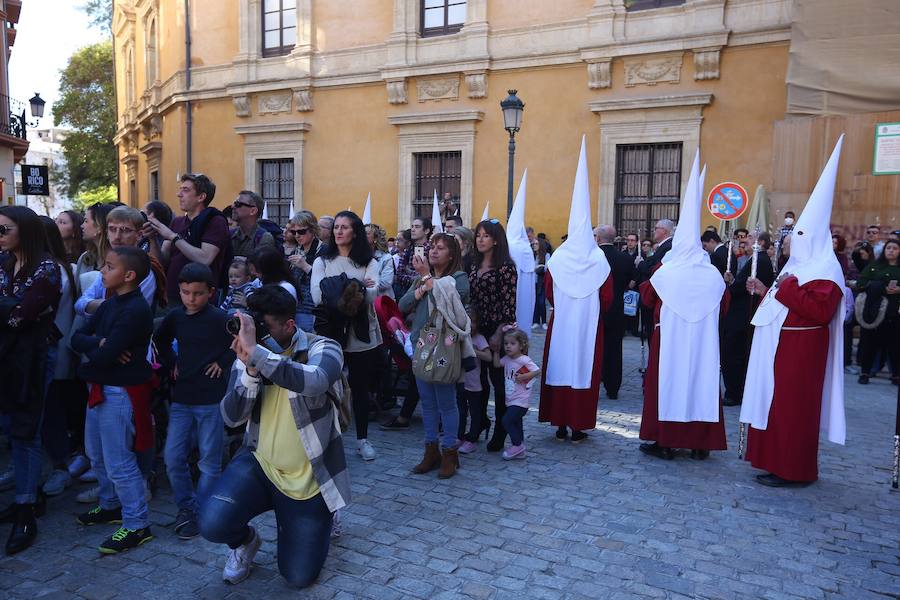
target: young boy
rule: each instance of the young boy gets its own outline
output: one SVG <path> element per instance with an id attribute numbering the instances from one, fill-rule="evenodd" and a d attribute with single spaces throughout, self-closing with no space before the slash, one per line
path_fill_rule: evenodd
<path id="1" fill-rule="evenodd" d="M 100 487 L 99 506 L 77 517 L 82 525 L 121 523 L 121 527 L 100 545 L 99 551 L 104 554 L 113 554 L 133 548 L 153 539 L 149 526 L 149 512 L 145 496 L 144 482 L 135 453 L 152 447 L 153 435 L 150 411 L 151 367 L 146 358 L 153 327 L 153 316 L 149 305 L 140 292 L 139 285 L 148 276 L 151 267 L 148 255 L 138 248 L 122 246 L 108 251 L 101 273 L 103 285 L 113 295 L 100 305 L 90 320 L 72 336 L 71 347 L 86 358 L 77 373 L 89 386 L 89 399 L 85 429 L 85 446 Z"/>
<path id="2" fill-rule="evenodd" d="M 176 535 L 185 541 L 200 535 L 197 521 L 200 505 L 219 476 L 222 468 L 224 423 L 218 405 L 225 395 L 228 378 L 235 356 L 230 347 L 233 338 L 226 330 L 227 313 L 209 303 L 215 294 L 213 273 L 207 266 L 197 263 L 188 263 L 179 274 L 179 291 L 182 305 L 169 312 L 163 320 L 154 338 L 164 366 L 173 367 L 174 393 L 170 409 L 167 438 L 164 454 L 169 479 L 179 511 L 174 526 Z M 192 430 L 197 430 L 200 478 L 195 492 L 188 463 L 194 440 Z M 173 357 L 172 340 L 178 341 L 178 357 Z"/>
<path id="3" fill-rule="evenodd" d="M 251 276 L 249 264 L 243 259 L 233 261 L 229 268 L 229 287 L 220 308 L 232 314 L 235 310 L 246 306 L 246 299 L 256 288 Z"/>

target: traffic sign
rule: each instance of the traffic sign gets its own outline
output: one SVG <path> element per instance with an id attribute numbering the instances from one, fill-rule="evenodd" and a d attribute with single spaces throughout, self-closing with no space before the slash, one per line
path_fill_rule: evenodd
<path id="1" fill-rule="evenodd" d="M 749 205 L 747 191 L 739 184 L 732 182 L 722 182 L 713 187 L 709 194 L 707 202 L 707 206 L 712 215 L 721 220 L 730 221 L 738 218 L 745 213 Z"/>

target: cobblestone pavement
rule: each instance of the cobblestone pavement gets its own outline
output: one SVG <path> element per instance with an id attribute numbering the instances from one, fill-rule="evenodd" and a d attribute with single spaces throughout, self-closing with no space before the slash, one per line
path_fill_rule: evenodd
<path id="1" fill-rule="evenodd" d="M 357 458 L 352 434 L 346 442 L 354 492 L 353 504 L 343 512 L 343 536 L 334 542 L 318 584 L 300 592 L 287 588 L 278 575 L 275 554 L 276 527 L 271 513 L 256 520 L 265 541 L 250 578 L 236 587 L 221 582 L 225 548 L 199 540 L 180 542 L 168 527 L 176 511 L 166 490 L 151 503 L 155 541 L 121 556 L 101 557 L 95 548 L 111 529 L 78 527 L 74 487 L 51 501 L 36 546 L 17 557 L 0 559 L 0 590 L 9 598 L 264 598 L 272 597 L 353 598 L 836 598 L 900 598 L 900 497 L 889 485 L 896 389 L 880 377 L 864 388 L 847 378 L 848 444 L 844 447 L 824 443 L 820 452 L 820 482 L 806 489 L 776 490 L 753 483 L 753 468 L 736 460 L 738 408 L 725 408 L 730 449 L 699 463 L 683 456 L 666 463 L 637 452 L 641 397 L 637 369 L 641 346 L 634 337 L 625 340 L 625 383 L 617 401 L 601 400 L 597 430 L 580 446 L 557 442 L 550 426 L 537 424 L 535 410 L 526 419 L 527 460 L 507 463 L 483 450 L 462 459 L 462 470 L 450 481 L 408 473 L 421 454 L 421 421 L 408 432 L 369 431 L 379 458 L 370 464 Z M 539 335 L 531 356 L 541 356 Z"/>

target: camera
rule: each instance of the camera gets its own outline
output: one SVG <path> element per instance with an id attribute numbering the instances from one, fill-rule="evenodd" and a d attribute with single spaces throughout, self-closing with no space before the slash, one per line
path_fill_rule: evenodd
<path id="1" fill-rule="evenodd" d="M 244 314 L 248 315 L 253 321 L 255 326 L 257 342 L 260 342 L 270 336 L 262 314 L 248 309 Z M 225 324 L 225 329 L 230 335 L 235 336 L 239 334 L 241 327 L 241 322 L 239 317 L 236 313 L 228 319 Z"/>

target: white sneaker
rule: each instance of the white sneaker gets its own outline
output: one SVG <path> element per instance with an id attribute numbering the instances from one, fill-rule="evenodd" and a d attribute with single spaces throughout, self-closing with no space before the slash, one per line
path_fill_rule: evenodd
<path id="1" fill-rule="evenodd" d="M 253 560 L 261 545 L 261 539 L 254 527 L 250 527 L 252 534 L 252 538 L 248 543 L 241 546 L 236 549 L 230 549 L 223 572 L 223 580 L 232 584 L 237 584 L 246 579 L 249 575 Z"/>
<path id="2" fill-rule="evenodd" d="M 79 493 L 76 497 L 77 502 L 81 503 L 90 504 L 97 504 L 99 495 L 99 486 L 95 486 Z"/>
<path id="3" fill-rule="evenodd" d="M 84 455 L 78 455 L 68 464 L 68 472 L 71 478 L 78 478 L 90 469 L 90 462 Z"/>
<path id="4" fill-rule="evenodd" d="M 367 439 L 358 440 L 357 454 L 364 460 L 367 461 L 373 461 L 376 457 L 376 453 L 374 449 Z"/>
<path id="5" fill-rule="evenodd" d="M 89 469 L 81 475 L 78 478 L 80 482 L 87 483 L 97 482 L 97 477 L 93 470 Z"/>
<path id="6" fill-rule="evenodd" d="M 71 479 L 69 472 L 65 470 L 58 469 L 53 471 L 43 486 L 43 492 L 48 496 L 55 496 L 60 494 L 70 485 Z"/>
<path id="7" fill-rule="evenodd" d="M 541 325 L 537 323 L 533 323 L 531 328 L 533 331 L 538 329 L 540 326 Z"/>
<path id="8" fill-rule="evenodd" d="M 548 328 L 548 324 L 546 322 L 541 325 L 541 326 L 543 330 L 547 330 Z"/>

